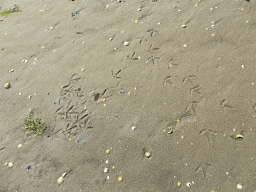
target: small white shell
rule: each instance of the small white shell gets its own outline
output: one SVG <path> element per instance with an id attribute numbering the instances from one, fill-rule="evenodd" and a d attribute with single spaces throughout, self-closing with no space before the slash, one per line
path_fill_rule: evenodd
<path id="1" fill-rule="evenodd" d="M 58 182 L 59 184 L 63 182 L 64 180 L 64 178 L 62 176 L 58 178 Z"/>
<path id="2" fill-rule="evenodd" d="M 24 145 L 20 144 L 19 143 L 18 148 L 22 148 L 23 146 Z"/>
<path id="3" fill-rule="evenodd" d="M 237 184 L 237 189 L 241 190 L 243 188 L 241 184 Z"/>
<path id="4" fill-rule="evenodd" d="M 63 172 L 62 177 L 64 177 L 68 174 L 66 173 L 64 173 Z"/>
<path id="5" fill-rule="evenodd" d="M 187 183 L 186 184 L 187 187 L 191 187 L 191 183 L 189 182 Z"/>
<path id="6" fill-rule="evenodd" d="M 125 41 L 124 44 L 126 46 L 130 45 L 129 44 L 129 42 Z"/>
<path id="7" fill-rule="evenodd" d="M 108 173 L 109 171 L 108 167 L 107 169 L 106 167 L 104 170 L 104 173 Z"/>
<path id="8" fill-rule="evenodd" d="M 8 165 L 9 168 L 13 167 L 13 163 L 11 162 L 9 162 Z"/>

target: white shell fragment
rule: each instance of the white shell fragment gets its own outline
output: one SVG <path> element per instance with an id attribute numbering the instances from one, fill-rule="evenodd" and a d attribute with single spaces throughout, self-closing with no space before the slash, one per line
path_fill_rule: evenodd
<path id="1" fill-rule="evenodd" d="M 107 169 L 106 167 L 104 170 L 104 173 L 108 173 L 109 171 L 108 167 Z"/>
<path id="2" fill-rule="evenodd" d="M 126 46 L 130 45 L 129 44 L 129 42 L 125 41 L 124 44 Z"/>
<path id="3" fill-rule="evenodd" d="M 189 182 L 187 183 L 186 184 L 187 187 L 191 187 L 191 183 Z"/>
<path id="4" fill-rule="evenodd" d="M 64 173 L 63 172 L 62 177 L 64 177 L 68 174 L 66 173 Z"/>
<path id="5" fill-rule="evenodd" d="M 23 146 L 24 145 L 20 144 L 19 143 L 18 148 L 22 148 Z"/>
<path id="6" fill-rule="evenodd" d="M 237 189 L 241 190 L 243 188 L 241 184 L 237 184 Z"/>
<path id="7" fill-rule="evenodd" d="M 132 126 L 132 128 L 130 129 L 135 130 L 136 128 L 136 126 Z"/>
<path id="8" fill-rule="evenodd" d="M 58 178 L 58 182 L 59 184 L 63 182 L 64 180 L 64 178 L 62 176 Z"/>
<path id="9" fill-rule="evenodd" d="M 8 165 L 9 168 L 13 167 L 13 163 L 11 162 L 9 162 Z"/>
<path id="10" fill-rule="evenodd" d="M 63 182 L 64 181 L 64 177 L 68 174 L 67 173 L 63 173 L 61 177 L 58 178 L 58 182 L 59 184 Z"/>
<path id="11" fill-rule="evenodd" d="M 14 72 L 14 69 L 11 69 L 11 71 L 10 69 L 8 73 Z"/>

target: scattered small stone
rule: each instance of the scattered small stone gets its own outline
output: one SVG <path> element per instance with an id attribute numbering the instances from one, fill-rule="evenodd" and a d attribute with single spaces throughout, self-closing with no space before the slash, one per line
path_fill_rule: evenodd
<path id="1" fill-rule="evenodd" d="M 18 148 L 22 148 L 23 146 L 24 145 L 20 144 L 19 143 Z"/>
<path id="2" fill-rule="evenodd" d="M 150 152 L 146 152 L 145 155 L 145 156 L 149 158 L 151 155 L 151 153 Z"/>
<path id="3" fill-rule="evenodd" d="M 5 83 L 4 86 L 5 89 L 9 89 L 11 87 L 10 83 Z"/>
<path id="4" fill-rule="evenodd" d="M 9 162 L 8 165 L 9 168 L 13 167 L 13 163 L 11 162 Z"/>
<path id="5" fill-rule="evenodd" d="M 108 173 L 109 171 L 108 167 L 107 169 L 106 167 L 104 170 L 104 173 Z"/>
<path id="6" fill-rule="evenodd" d="M 124 46 L 128 46 L 129 44 L 129 42 L 125 41 L 124 44 Z"/>

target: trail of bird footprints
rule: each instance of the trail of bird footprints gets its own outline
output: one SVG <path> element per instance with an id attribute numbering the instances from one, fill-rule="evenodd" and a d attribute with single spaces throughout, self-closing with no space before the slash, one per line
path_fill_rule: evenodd
<path id="1" fill-rule="evenodd" d="M 54 125 L 61 129 L 55 131 L 57 132 L 61 131 L 66 137 L 71 137 L 76 135 L 85 129 L 91 127 L 90 122 L 90 113 L 87 108 L 86 105 L 86 101 L 85 97 L 81 94 L 81 88 L 77 87 L 76 88 L 76 83 L 81 79 L 79 78 L 74 78 L 74 74 L 70 79 L 69 84 L 64 86 L 60 92 L 61 94 L 61 101 L 62 99 L 61 105 L 56 111 L 56 124 L 60 124 L 60 126 L 56 125 Z"/>

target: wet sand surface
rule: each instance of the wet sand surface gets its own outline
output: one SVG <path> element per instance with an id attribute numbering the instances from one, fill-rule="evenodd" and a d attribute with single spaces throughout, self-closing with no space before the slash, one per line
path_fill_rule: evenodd
<path id="1" fill-rule="evenodd" d="M 0 5 L 0 12 L 12 9 L 22 10 L 4 16 L 0 15 L 0 86 L 0 171 L 0 191 L 40 192 L 49 191 L 73 192 L 78 191 L 155 191 L 159 192 L 172 191 L 222 192 L 227 191 L 256 191 L 255 159 L 256 131 L 256 75 L 255 55 L 256 5 L 254 1 L 237 0 L 185 0 L 177 1 L 127 0 L 119 2 L 115 0 L 35 1 L 13 0 L 1 0 Z M 34 107 L 36 114 L 47 126 L 44 137 L 34 134 L 25 128 L 24 121 L 30 111 Z M 3 88 L 6 83 L 10 84 L 10 89 Z"/>

